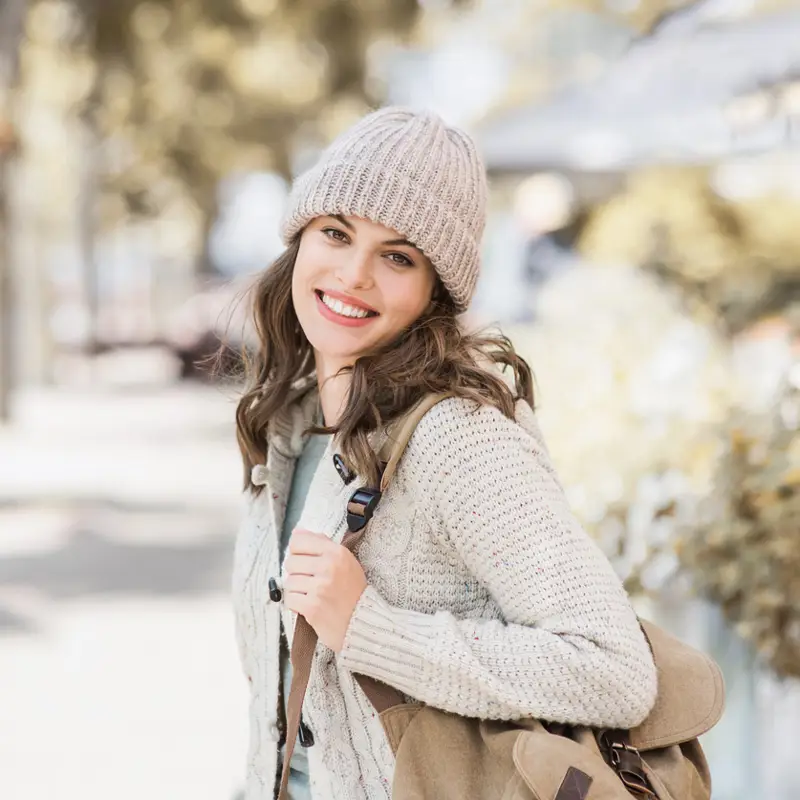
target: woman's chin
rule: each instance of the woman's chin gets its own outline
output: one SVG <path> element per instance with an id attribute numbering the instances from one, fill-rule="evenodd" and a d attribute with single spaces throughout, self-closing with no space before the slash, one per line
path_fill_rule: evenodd
<path id="1" fill-rule="evenodd" d="M 336 342 L 334 337 L 329 336 L 327 337 L 316 337 L 313 341 L 309 336 L 309 340 L 318 357 L 322 357 L 325 362 L 341 364 L 341 365 L 354 363 L 357 359 L 367 351 L 368 347 L 353 347 L 353 343 Z"/>
<path id="2" fill-rule="evenodd" d="M 364 329 L 343 327 L 327 324 L 304 327 L 306 337 L 316 352 L 328 357 L 340 359 L 347 358 L 354 360 L 373 347 L 377 338 L 374 331 L 367 333 Z"/>

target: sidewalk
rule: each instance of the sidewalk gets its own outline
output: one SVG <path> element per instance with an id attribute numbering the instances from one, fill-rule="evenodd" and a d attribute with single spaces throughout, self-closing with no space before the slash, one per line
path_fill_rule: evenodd
<path id="1" fill-rule="evenodd" d="M 0 685 L 4 686 L 0 744 L 0 797 L 6 800 L 232 800 L 241 789 L 247 748 L 247 693 L 236 650 L 229 593 L 230 570 L 238 512 L 241 467 L 233 433 L 234 402 L 222 391 L 198 386 L 134 392 L 31 391 L 17 397 L 14 426 L 0 427 Z"/>
<path id="2" fill-rule="evenodd" d="M 0 502 L 104 501 L 124 503 L 165 504 L 176 502 L 228 507 L 237 502 L 241 476 L 241 464 L 235 440 L 234 423 L 235 403 L 233 390 L 191 386 L 166 388 L 153 391 L 120 390 L 98 393 L 70 390 L 29 390 L 14 397 L 14 424 L 0 427 Z"/>

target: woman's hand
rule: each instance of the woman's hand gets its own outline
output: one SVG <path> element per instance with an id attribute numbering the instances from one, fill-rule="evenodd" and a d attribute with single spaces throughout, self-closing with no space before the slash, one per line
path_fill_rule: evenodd
<path id="1" fill-rule="evenodd" d="M 367 585 L 366 577 L 361 566 L 353 554 L 345 547 L 332 541 L 325 535 L 297 528 L 290 538 L 285 566 L 286 576 L 283 587 L 286 606 L 304 617 L 316 632 L 320 641 L 337 653 L 342 649 L 346 632 L 356 605 Z"/>

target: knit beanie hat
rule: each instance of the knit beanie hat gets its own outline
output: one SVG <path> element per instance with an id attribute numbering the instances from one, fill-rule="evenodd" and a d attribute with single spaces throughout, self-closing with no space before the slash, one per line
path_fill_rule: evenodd
<path id="1" fill-rule="evenodd" d="M 281 226 L 281 235 L 287 245 L 307 223 L 318 216 L 339 214 L 367 219 L 395 230 L 419 248 L 430 260 L 459 310 L 468 308 L 477 281 L 480 261 L 480 243 L 484 227 L 487 190 L 485 170 L 472 139 L 464 132 L 448 125 L 436 114 L 395 107 L 387 107 L 367 115 L 337 138 L 323 153 L 318 162 L 295 181 Z"/>

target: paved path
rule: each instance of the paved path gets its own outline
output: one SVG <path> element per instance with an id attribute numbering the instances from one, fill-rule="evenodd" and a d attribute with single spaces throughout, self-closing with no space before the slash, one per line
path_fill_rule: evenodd
<path id="1" fill-rule="evenodd" d="M 76 391 L 29 391 L 15 398 L 14 426 L 0 427 L 0 502 L 19 502 L 107 500 L 148 505 L 191 502 L 206 505 L 234 504 L 242 472 L 232 427 L 235 405 L 232 392 L 199 387 L 144 391 L 132 389 L 92 393 Z"/>
<path id="2" fill-rule="evenodd" d="M 240 469 L 230 421 L 233 407 L 227 396 L 211 389 L 173 389 L 137 394 L 28 393 L 14 426 L 0 430 L 0 763 L 0 798 L 15 800 L 232 800 L 240 790 L 247 744 L 246 692 L 236 653 L 228 593 Z"/>

